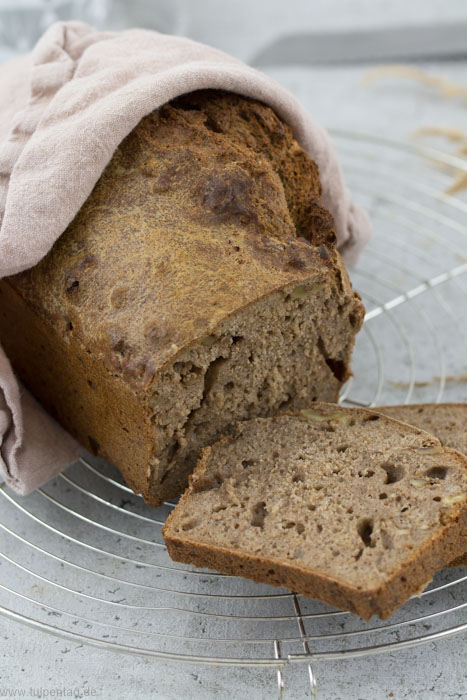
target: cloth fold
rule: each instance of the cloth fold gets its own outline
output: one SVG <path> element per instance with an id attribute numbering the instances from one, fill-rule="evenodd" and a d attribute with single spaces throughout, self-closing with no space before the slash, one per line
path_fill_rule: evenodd
<path id="1" fill-rule="evenodd" d="M 355 262 L 372 232 L 366 213 L 354 204 L 344 183 L 336 152 L 327 134 L 286 90 L 271 79 L 220 51 L 183 38 L 137 29 L 116 33 L 98 32 L 80 21 L 54 24 L 39 41 L 32 53 L 0 68 L 0 277 L 11 275 L 33 266 L 44 257 L 86 200 L 117 147 L 143 117 L 175 97 L 197 89 L 216 88 L 231 91 L 266 102 L 291 126 L 298 141 L 318 164 L 323 190 L 322 203 L 333 215 L 339 248 L 348 262 Z M 20 493 L 27 493 L 56 474 L 76 458 L 79 448 L 73 439 L 45 413 L 15 379 L 7 358 L 0 347 L 0 471 L 7 482 Z"/>

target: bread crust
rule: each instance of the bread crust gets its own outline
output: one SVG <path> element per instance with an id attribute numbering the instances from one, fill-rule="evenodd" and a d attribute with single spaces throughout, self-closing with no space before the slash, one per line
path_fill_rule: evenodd
<path id="1" fill-rule="evenodd" d="M 461 524 L 454 520 L 443 534 L 426 544 L 419 556 L 410 561 L 389 579 L 386 585 L 370 591 L 361 591 L 346 584 L 317 573 L 312 573 L 284 561 L 256 556 L 221 547 L 183 540 L 170 533 L 169 524 L 164 525 L 163 532 L 169 555 L 174 561 L 193 565 L 198 568 L 206 568 L 250 579 L 257 583 L 266 583 L 270 585 L 284 587 L 304 596 L 320 600 L 338 608 L 358 615 L 368 621 L 374 614 L 385 620 L 411 596 L 414 590 L 422 590 L 430 582 L 437 571 L 445 566 L 446 555 L 451 559 L 465 545 L 461 543 L 460 529 L 467 530 L 467 515 L 464 511 Z"/>
<path id="2" fill-rule="evenodd" d="M 340 265 L 330 214 L 319 206 L 321 190 L 317 167 L 295 142 L 291 130 L 266 105 L 221 91 L 205 91 L 175 102 L 145 117 L 119 147 L 85 204 L 45 258 L 37 265 L 1 283 L 11 285 L 37 315 L 60 334 L 69 335 L 71 344 L 89 351 L 111 376 L 120 377 L 141 397 L 157 380 L 157 374 L 183 350 L 212 332 L 220 322 L 275 290 L 324 274 L 331 280 L 351 288 Z M 295 191 L 286 198 L 283 172 L 295 168 Z M 290 211 L 299 209 L 294 222 Z"/>

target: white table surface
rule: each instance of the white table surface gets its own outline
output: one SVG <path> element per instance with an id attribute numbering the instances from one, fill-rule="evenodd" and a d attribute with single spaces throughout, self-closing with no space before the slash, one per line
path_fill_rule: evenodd
<path id="1" fill-rule="evenodd" d="M 253 698 L 258 699 L 275 697 L 275 673 L 271 670 L 224 669 L 206 666 L 178 665 L 116 654 L 57 639 L 0 618 L 0 697 L 7 690 L 25 690 L 26 698 L 43 689 L 43 695 L 55 689 L 67 692 L 81 692 L 81 697 L 95 697 L 116 700 L 161 698 L 175 700 L 181 698 Z M 434 90 L 402 80 L 383 80 L 368 88 L 362 86 L 361 79 L 368 67 L 271 69 L 269 73 L 296 94 L 323 124 L 406 138 L 416 128 L 425 125 L 461 126 L 466 123 L 467 100 L 441 100 Z M 315 664 L 321 698 L 328 700 L 381 700 L 388 698 L 418 700 L 438 700 L 467 697 L 467 637 L 457 636 L 416 648 L 376 657 Z M 355 0 L 351 2 L 337 0 L 308 3 L 304 1 L 288 3 L 302 12 L 308 26 L 317 28 L 348 27 L 356 24 L 369 26 L 392 22 L 438 21 L 443 18 L 467 20 L 467 5 L 464 0 L 447 2 L 412 0 L 412 2 Z M 230 4 L 208 0 L 198 0 L 198 13 L 191 25 L 191 34 L 197 38 L 209 40 L 244 57 L 250 55 L 255 43 L 274 35 L 280 3 L 268 3 L 269 17 L 258 11 L 261 2 L 239 3 L 229 27 L 228 14 L 218 11 L 222 5 L 229 9 Z M 286 699 L 307 697 L 305 668 L 285 669 Z M 467 63 L 445 63 L 441 65 L 428 65 L 424 68 L 467 84 Z M 251 8 L 249 30 L 245 31 L 242 47 L 232 35 L 240 31 L 239 5 Z M 206 26 L 204 17 L 216 12 L 217 32 Z M 298 29 L 297 17 L 289 19 L 287 29 Z"/>

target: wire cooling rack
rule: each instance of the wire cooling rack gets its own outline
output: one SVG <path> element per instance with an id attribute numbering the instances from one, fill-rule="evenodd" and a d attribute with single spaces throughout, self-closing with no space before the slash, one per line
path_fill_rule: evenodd
<path id="1" fill-rule="evenodd" d="M 310 695 L 317 694 L 312 662 L 390 652 L 467 631 L 466 569 L 452 569 L 439 573 L 421 597 L 412 599 L 389 620 L 364 623 L 359 618 L 282 590 L 171 562 L 161 538 L 161 526 L 174 504 L 168 503 L 156 510 L 145 505 L 122 481 L 117 471 L 105 462 L 90 457 L 80 461 L 30 497 L 20 498 L 0 485 L 0 613 L 45 632 L 109 650 L 180 662 L 263 667 L 264 672 L 276 675 L 278 697 L 286 696 L 283 672 L 286 666 L 300 665 L 307 672 Z M 450 170 L 467 167 L 462 161 L 437 151 L 377 137 L 340 131 L 334 132 L 349 183 L 357 199 L 370 211 L 376 235 L 351 275 L 354 286 L 362 295 L 367 311 L 363 329 L 358 338 L 354 358 L 354 377 L 347 384 L 340 400 L 350 405 L 369 406 L 385 403 L 467 401 L 467 203 L 442 194 L 450 180 Z"/>

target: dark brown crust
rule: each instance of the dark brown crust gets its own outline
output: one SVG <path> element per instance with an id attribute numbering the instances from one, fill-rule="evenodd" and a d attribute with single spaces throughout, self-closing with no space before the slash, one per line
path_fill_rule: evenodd
<path id="1" fill-rule="evenodd" d="M 146 470 L 152 447 L 143 404 L 121 378 L 112 376 L 103 371 L 93 356 L 72 342 L 68 342 L 66 334 L 57 333 L 53 327 L 46 326 L 43 322 L 6 281 L 2 280 L 0 284 L 0 330 L 8 329 L 8 334 L 2 335 L 2 344 L 14 362 L 15 369 L 25 384 L 29 387 L 51 414 L 92 453 L 97 454 L 119 465 L 126 481 L 136 492 L 144 492 L 146 488 Z"/>
<path id="2" fill-rule="evenodd" d="M 466 534 L 462 537 L 460 533 L 467 530 L 467 513 L 464 512 L 462 522 L 454 521 L 436 538 L 426 545 L 422 551 L 387 581 L 386 585 L 372 591 L 360 591 L 318 573 L 312 573 L 281 561 L 240 553 L 233 550 L 192 542 L 187 538 L 183 540 L 168 533 L 169 520 L 163 527 L 163 534 L 170 557 L 175 561 L 193 565 L 200 568 L 207 568 L 250 579 L 258 583 L 265 583 L 275 586 L 282 586 L 304 596 L 321 600 L 342 610 L 346 610 L 368 620 L 374 615 L 378 615 L 382 620 L 390 617 L 414 592 L 429 583 L 437 571 L 445 566 L 446 556 L 454 558 L 464 545 Z"/>
<path id="3" fill-rule="evenodd" d="M 459 567 L 467 567 L 467 553 L 455 559 L 449 563 L 448 568 Z"/>
<path id="4" fill-rule="evenodd" d="M 344 582 L 333 580 L 325 575 L 295 566 L 282 559 L 268 558 L 192 541 L 187 533 L 183 538 L 170 532 L 171 523 L 177 516 L 177 507 L 172 511 L 162 529 L 168 552 L 173 560 L 203 568 L 208 568 L 275 586 L 283 586 L 299 594 L 320 600 L 344 610 L 360 615 L 365 621 L 377 614 L 382 620 L 390 617 L 394 611 L 432 580 L 435 573 L 448 565 L 453 566 L 456 560 L 465 558 L 465 544 L 467 540 L 467 505 L 452 507 L 449 520 L 440 532 L 428 541 L 382 586 L 374 590 L 362 591 L 348 585 Z M 233 438 L 224 436 L 218 443 L 202 450 L 195 472 L 203 473 L 212 451 L 218 445 Z M 179 501 L 179 506 L 189 499 L 195 478 L 190 477 L 190 484 Z M 464 462 L 466 457 L 452 448 L 445 448 Z M 321 407 L 326 404 L 314 404 Z M 359 412 L 363 409 L 351 409 Z"/>

